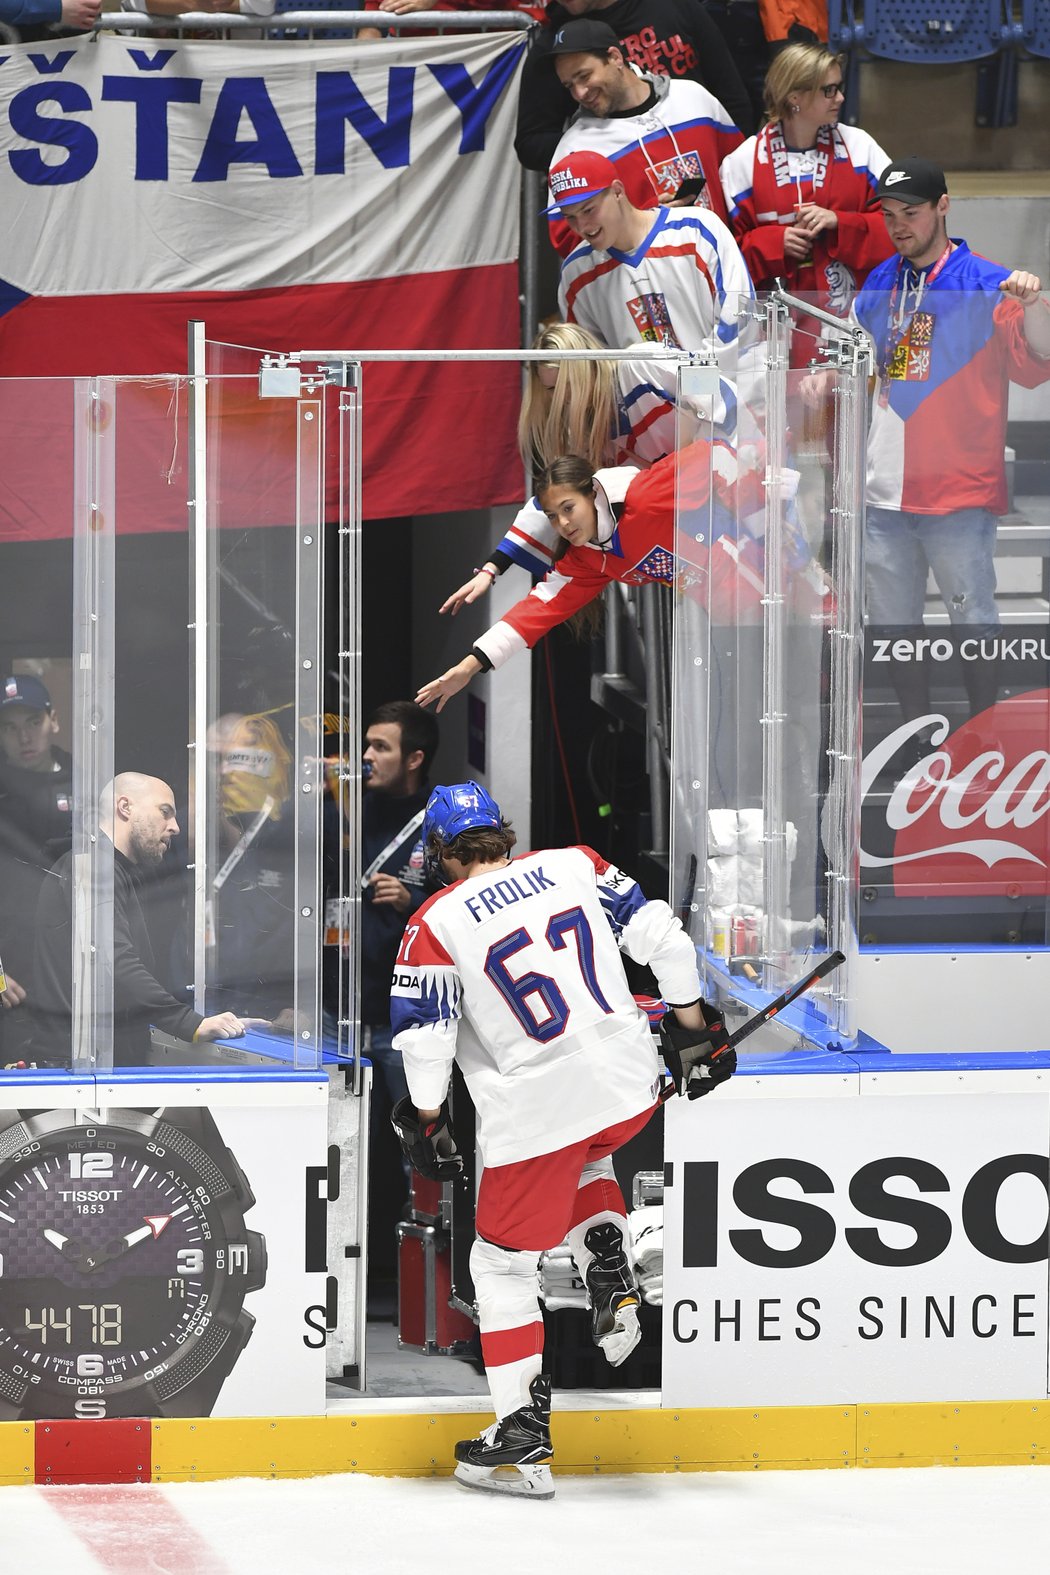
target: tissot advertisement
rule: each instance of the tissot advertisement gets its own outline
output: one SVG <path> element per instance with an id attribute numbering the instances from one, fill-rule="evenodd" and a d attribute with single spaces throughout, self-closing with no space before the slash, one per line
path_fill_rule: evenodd
<path id="1" fill-rule="evenodd" d="M 1050 1099 L 1032 1072 L 1032 1092 L 953 1093 L 948 1071 L 935 1077 L 945 1091 L 908 1094 L 909 1075 L 884 1078 L 895 1090 L 883 1095 L 869 1079 L 861 1096 L 858 1078 L 798 1077 L 772 1079 L 790 1098 L 762 1098 L 749 1077 L 730 1084 L 726 1099 L 668 1106 L 665 1150 L 671 1184 L 665 1190 L 663 1381 L 665 1405 L 717 1406 L 1042 1398 L 1048 1394 L 1048 1196 Z"/>
<path id="2" fill-rule="evenodd" d="M 35 1108 L 27 1097 L 19 1108 L 0 1109 L 0 1420 L 323 1413 L 325 1351 L 310 1317 L 325 1300 L 324 1264 L 307 1266 L 304 1222 L 326 1152 L 325 1104 L 181 1106 Z"/>

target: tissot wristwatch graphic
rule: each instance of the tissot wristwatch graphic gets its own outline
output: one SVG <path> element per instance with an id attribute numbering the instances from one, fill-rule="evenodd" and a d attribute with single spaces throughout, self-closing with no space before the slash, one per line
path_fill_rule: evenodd
<path id="1" fill-rule="evenodd" d="M 244 1226 L 255 1200 L 246 1178 L 206 1108 L 157 1108 L 0 1112 L 0 1419 L 207 1416 L 255 1326 L 243 1298 L 265 1284 L 266 1252 L 263 1235 Z"/>

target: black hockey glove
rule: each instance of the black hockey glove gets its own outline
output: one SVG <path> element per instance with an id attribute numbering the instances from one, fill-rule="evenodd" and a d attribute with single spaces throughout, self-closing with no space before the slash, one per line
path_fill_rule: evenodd
<path id="1" fill-rule="evenodd" d="M 433 1121 L 423 1124 L 410 1098 L 406 1096 L 397 1102 L 392 1113 L 392 1124 L 404 1154 L 416 1171 L 426 1179 L 444 1183 L 460 1175 L 463 1169 L 463 1160 L 456 1148 L 454 1137 L 449 1122 L 449 1113 L 447 1101 L 442 1104 L 439 1116 Z"/>
<path id="2" fill-rule="evenodd" d="M 736 1050 L 729 1046 L 727 1033 L 722 1015 L 716 1008 L 701 999 L 700 1006 L 708 1026 L 700 1030 L 683 1028 L 678 1022 L 672 1010 L 665 1014 L 660 1025 L 661 1049 L 664 1061 L 678 1095 L 686 1094 L 690 1100 L 702 1097 L 732 1076 L 737 1066 Z"/>

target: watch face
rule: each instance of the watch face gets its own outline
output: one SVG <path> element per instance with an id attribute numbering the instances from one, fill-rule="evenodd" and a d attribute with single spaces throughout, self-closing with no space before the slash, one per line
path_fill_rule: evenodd
<path id="1" fill-rule="evenodd" d="M 245 1293 L 260 1288 L 266 1275 L 263 1237 L 244 1228 L 244 1212 L 255 1200 L 205 1111 L 105 1111 L 66 1111 L 23 1114 L 0 1141 L 0 1417 L 79 1417 L 206 1414 L 255 1321 L 241 1309 Z"/>

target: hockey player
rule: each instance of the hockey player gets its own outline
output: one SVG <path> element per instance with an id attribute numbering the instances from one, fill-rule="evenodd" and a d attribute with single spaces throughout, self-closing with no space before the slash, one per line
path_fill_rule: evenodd
<path id="1" fill-rule="evenodd" d="M 694 947 L 666 903 L 646 900 L 633 880 L 585 846 L 538 851 L 511 859 L 516 836 L 483 786 L 470 782 L 434 789 L 423 825 L 425 855 L 437 879 L 450 883 L 418 911 L 405 931 L 390 993 L 394 1043 L 403 1055 L 410 1096 L 395 1109 L 394 1122 L 406 1154 L 423 1174 L 443 1179 L 460 1169 L 446 1099 L 453 1060 L 459 1063 L 476 1107 L 482 1165 L 471 1259 L 485 1361 L 497 1421 L 476 1438 L 456 1444 L 456 1478 L 467 1487 L 551 1498 L 550 1378 L 542 1372 L 543 1325 L 539 1304 L 539 1254 L 567 1239 L 590 1296 L 593 1336 L 613 1366 L 623 1362 L 639 1341 L 638 1294 L 630 1262 L 625 1208 L 610 1155 L 645 1126 L 657 1103 L 662 1079 L 646 1016 L 630 993 L 617 948 L 653 969 L 671 1009 L 664 1021 L 665 1058 L 678 1090 L 696 1098 L 732 1075 L 736 1063 L 719 1014 L 701 999 Z"/>

